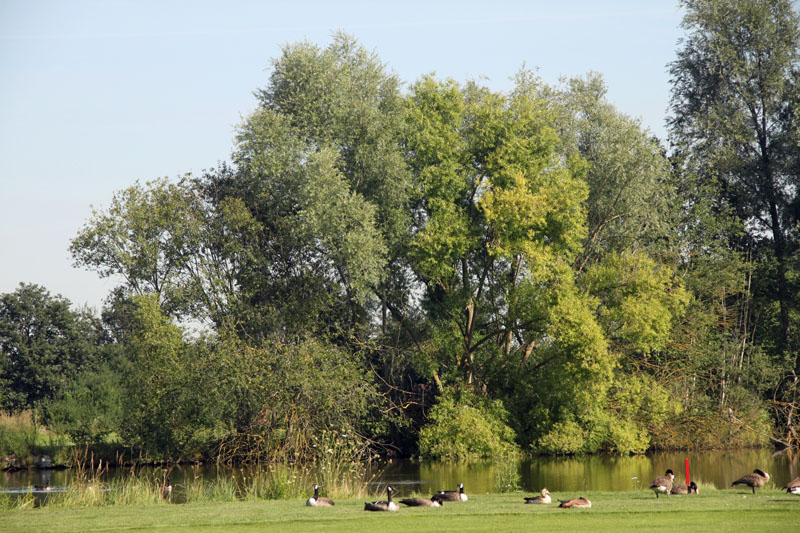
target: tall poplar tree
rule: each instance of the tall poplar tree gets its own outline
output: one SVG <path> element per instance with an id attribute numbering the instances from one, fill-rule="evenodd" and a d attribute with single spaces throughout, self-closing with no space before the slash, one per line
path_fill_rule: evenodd
<path id="1" fill-rule="evenodd" d="M 684 0 L 686 14 L 682 25 L 689 33 L 681 43 L 677 60 L 669 66 L 672 77 L 672 115 L 669 123 L 672 142 L 687 158 L 690 171 L 695 172 L 707 183 L 714 183 L 714 192 L 740 219 L 754 241 L 767 240 L 774 263 L 774 292 L 771 297 L 779 306 L 779 337 L 784 351 L 788 348 L 792 335 L 790 315 L 792 308 L 792 292 L 789 260 L 796 246 L 792 231 L 797 219 L 798 185 L 796 124 L 793 105 L 797 91 L 795 78 L 800 42 L 800 21 L 789 0 Z"/>
<path id="2" fill-rule="evenodd" d="M 686 203 L 690 208 L 704 203 L 722 219 L 730 215 L 739 221 L 741 232 L 731 234 L 732 249 L 753 260 L 755 271 L 751 282 L 757 326 L 748 326 L 750 303 L 750 277 L 746 281 L 739 323 L 751 328 L 754 341 L 766 349 L 783 377 L 769 388 L 778 424 L 787 431 L 778 441 L 788 445 L 799 440 L 794 421 L 797 408 L 800 359 L 797 355 L 796 254 L 798 249 L 797 226 L 800 205 L 798 164 L 799 158 L 796 111 L 798 100 L 797 69 L 800 56 L 800 19 L 789 0 L 684 0 L 686 12 L 683 25 L 689 34 L 681 43 L 676 62 L 672 62 L 672 114 L 669 124 L 677 159 L 685 161 L 684 176 L 692 176 L 712 199 L 694 195 Z M 741 370 L 748 331 L 739 332 L 742 340 L 733 360 Z M 724 395 L 728 374 L 725 364 L 719 383 Z M 721 316 L 719 329 L 724 329 L 726 317 Z M 730 299 L 723 298 L 723 307 L 730 307 Z M 705 245 L 695 250 L 704 254 Z"/>

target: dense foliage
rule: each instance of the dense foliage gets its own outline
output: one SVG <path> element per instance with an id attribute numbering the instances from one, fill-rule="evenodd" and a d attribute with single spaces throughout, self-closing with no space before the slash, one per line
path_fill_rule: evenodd
<path id="1" fill-rule="evenodd" d="M 0 409 L 39 408 L 48 423 L 82 444 L 112 436 L 157 458 L 202 457 L 228 461 L 320 459 L 326 435 L 341 435 L 353 457 L 374 451 L 439 458 L 474 458 L 528 451 L 545 453 L 642 452 L 655 447 L 740 446 L 776 442 L 797 446 L 798 371 L 797 299 L 798 141 L 796 69 L 800 44 L 798 17 L 787 0 L 685 0 L 685 37 L 674 63 L 670 149 L 607 101 L 602 78 L 594 72 L 550 87 L 528 71 L 520 71 L 508 93 L 426 74 L 402 93 L 400 80 L 350 36 L 338 34 L 326 49 L 305 42 L 284 47 L 264 88 L 257 90 L 258 107 L 237 128 L 231 162 L 197 176 L 135 184 L 116 194 L 107 210 L 95 211 L 70 245 L 75 264 L 121 280 L 99 318 L 69 310 L 68 302 L 30 284 L 0 298 Z"/>

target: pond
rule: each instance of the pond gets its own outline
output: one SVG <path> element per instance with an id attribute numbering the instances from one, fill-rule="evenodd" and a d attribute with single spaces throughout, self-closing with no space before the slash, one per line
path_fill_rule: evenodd
<path id="1" fill-rule="evenodd" d="M 570 457 L 539 457 L 515 463 L 522 489 L 527 492 L 538 492 L 543 486 L 553 491 L 625 491 L 647 488 L 655 477 L 662 475 L 669 468 L 675 472 L 677 482 L 685 482 L 685 459 L 689 459 L 691 481 L 712 484 L 718 488 L 728 488 L 733 481 L 757 468 L 768 472 L 776 486 L 782 487 L 800 473 L 800 457 L 796 454 L 791 458 L 786 454 L 775 454 L 770 450 L 751 450 L 653 453 L 648 455 L 624 457 L 605 455 Z M 508 467 L 502 463 L 479 463 L 475 464 L 431 463 L 405 461 L 389 465 L 381 474 L 382 481 L 425 493 L 442 488 L 454 488 L 458 482 L 463 482 L 467 491 L 477 493 L 498 492 L 497 481 Z"/>
<path id="2" fill-rule="evenodd" d="M 685 459 L 689 459 L 691 481 L 728 489 L 733 481 L 757 468 L 769 473 L 774 486 L 781 487 L 800 474 L 800 454 L 776 453 L 767 449 L 750 450 L 652 453 L 644 456 L 623 457 L 607 455 L 568 457 L 540 457 L 519 461 L 464 463 L 434 463 L 406 460 L 375 465 L 369 475 L 370 483 L 377 488 L 389 483 L 396 487 L 401 496 L 417 492 L 426 494 L 443 489 L 454 489 L 459 482 L 464 483 L 466 493 L 480 494 L 500 491 L 498 484 L 517 475 L 520 488 L 527 493 L 535 493 L 545 486 L 554 492 L 607 491 L 622 491 L 646 489 L 655 477 L 663 474 L 669 468 L 675 472 L 677 482 L 685 482 Z M 58 490 L 68 486 L 75 473 L 67 470 L 30 470 L 0 473 L 0 492 L 29 492 L 32 487 L 49 485 Z M 185 480 L 201 477 L 207 481 L 219 476 L 250 475 L 247 468 L 221 468 L 206 466 L 176 466 L 169 471 L 174 485 L 181 486 Z M 130 475 L 131 468 L 112 469 L 104 475 L 105 481 L 116 477 Z"/>

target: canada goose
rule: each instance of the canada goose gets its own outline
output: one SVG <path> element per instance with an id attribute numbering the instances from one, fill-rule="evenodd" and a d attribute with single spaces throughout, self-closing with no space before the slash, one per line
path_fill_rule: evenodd
<path id="1" fill-rule="evenodd" d="M 658 498 L 660 493 L 664 493 L 669 496 L 671 492 L 674 478 L 673 470 L 668 469 L 665 475 L 663 476 L 656 477 L 650 487 L 654 492 Z"/>
<path id="2" fill-rule="evenodd" d="M 369 511 L 384 511 L 397 512 L 399 508 L 396 503 L 392 501 L 392 493 L 395 489 L 391 486 L 387 486 L 388 501 L 377 501 L 369 503 L 370 502 L 365 503 L 364 510 Z"/>
<path id="3" fill-rule="evenodd" d="M 314 491 L 314 495 L 306 501 L 306 506 L 310 506 L 314 507 L 319 506 L 335 506 L 334 502 L 328 498 L 324 497 L 319 497 L 319 485 L 315 483 L 312 487 Z"/>
<path id="4" fill-rule="evenodd" d="M 457 483 L 458 490 L 444 491 L 440 491 L 434 496 L 438 496 L 443 501 L 467 501 L 468 498 L 464 491 L 463 483 Z"/>
<path id="5" fill-rule="evenodd" d="M 34 485 L 33 490 L 34 488 L 34 491 L 44 492 L 48 492 L 52 489 L 50 485 L 49 480 L 48 480 L 45 485 Z"/>
<path id="6" fill-rule="evenodd" d="M 699 494 L 699 490 L 695 482 L 691 482 L 688 487 L 684 484 L 674 485 L 671 490 L 671 494 L 685 495 L 690 494 Z"/>
<path id="7" fill-rule="evenodd" d="M 439 507 L 443 505 L 441 497 L 437 494 L 430 498 L 408 498 L 400 500 L 400 503 L 409 506 L 434 507 Z"/>
<path id="8" fill-rule="evenodd" d="M 525 503 L 528 504 L 551 504 L 551 498 L 550 493 L 547 488 L 542 488 L 540 496 L 530 497 L 524 497 Z"/>
<path id="9" fill-rule="evenodd" d="M 764 484 L 770 479 L 770 475 L 759 469 L 755 469 L 753 473 L 748 474 L 733 482 L 731 486 L 740 485 L 746 485 L 752 488 L 753 495 L 755 493 L 755 488 L 764 486 Z"/>
<path id="10" fill-rule="evenodd" d="M 561 508 L 591 508 L 592 505 L 590 501 L 584 497 L 580 497 L 580 498 L 568 500 L 558 500 L 561 502 L 559 506 Z"/>
<path id="11" fill-rule="evenodd" d="M 796 495 L 800 495 L 800 477 L 796 477 L 785 486 L 786 492 L 792 494 Z"/>
<path id="12" fill-rule="evenodd" d="M 162 497 L 167 500 L 171 499 L 172 489 L 173 489 L 170 476 L 167 476 L 167 477 L 164 484 L 162 488 Z"/>

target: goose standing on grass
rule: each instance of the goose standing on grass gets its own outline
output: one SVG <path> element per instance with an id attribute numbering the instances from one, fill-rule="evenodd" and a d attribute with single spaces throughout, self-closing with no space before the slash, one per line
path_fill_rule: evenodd
<path id="1" fill-rule="evenodd" d="M 784 487 L 787 493 L 796 495 L 800 495 L 800 477 L 796 477 L 791 481 Z"/>
<path id="2" fill-rule="evenodd" d="M 673 471 L 669 468 L 664 476 L 656 477 L 650 487 L 654 492 L 658 498 L 660 493 L 665 493 L 668 497 L 672 490 L 674 475 Z"/>
<path id="3" fill-rule="evenodd" d="M 731 486 L 744 485 L 751 487 L 754 495 L 756 487 L 763 487 L 764 485 L 770 478 L 769 474 L 759 469 L 755 469 L 753 473 L 748 474 L 733 482 Z"/>
<path id="4" fill-rule="evenodd" d="M 438 494 L 430 498 L 408 498 L 400 500 L 400 503 L 409 506 L 434 507 L 441 507 L 443 503 L 441 498 Z"/>
<path id="5" fill-rule="evenodd" d="M 580 498 L 568 500 L 558 500 L 561 502 L 559 506 L 561 508 L 576 508 L 580 509 L 585 508 L 591 508 L 592 506 L 591 501 L 584 497 L 580 497 Z"/>
<path id="6" fill-rule="evenodd" d="M 319 485 L 315 483 L 312 487 L 314 491 L 314 495 L 306 501 L 306 506 L 310 506 L 314 507 L 321 506 L 335 506 L 334 502 L 328 498 L 324 497 L 319 497 Z"/>
<path id="7" fill-rule="evenodd" d="M 690 494 L 699 494 L 699 490 L 695 482 L 691 482 L 688 487 L 684 484 L 680 484 L 672 486 L 671 494 L 685 495 Z"/>
<path id="8" fill-rule="evenodd" d="M 392 501 L 392 493 L 395 489 L 391 486 L 387 486 L 387 501 L 377 501 L 369 503 L 370 502 L 365 503 L 364 510 L 369 511 L 382 511 L 397 512 L 399 509 L 398 505 Z"/>
<path id="9" fill-rule="evenodd" d="M 463 483 L 457 483 L 458 490 L 440 491 L 434 496 L 438 496 L 443 501 L 460 501 L 464 502 L 468 500 L 467 496 L 464 492 L 464 488 Z"/>
<path id="10" fill-rule="evenodd" d="M 525 503 L 528 504 L 551 504 L 551 497 L 550 493 L 547 488 L 542 488 L 540 496 L 530 497 L 524 497 Z"/>

